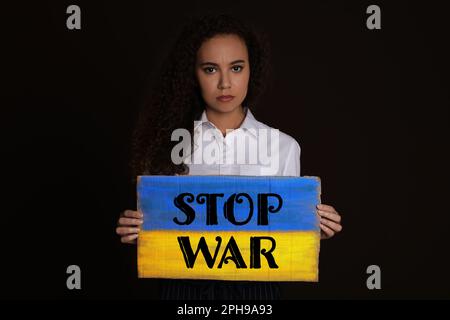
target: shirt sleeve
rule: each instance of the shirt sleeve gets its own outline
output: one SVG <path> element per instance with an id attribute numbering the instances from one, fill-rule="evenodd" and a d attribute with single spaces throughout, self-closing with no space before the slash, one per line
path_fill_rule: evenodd
<path id="1" fill-rule="evenodd" d="M 282 176 L 300 176 L 300 161 L 301 149 L 299 144 L 294 140 L 291 144 L 286 159 L 285 165 L 282 174 Z"/>

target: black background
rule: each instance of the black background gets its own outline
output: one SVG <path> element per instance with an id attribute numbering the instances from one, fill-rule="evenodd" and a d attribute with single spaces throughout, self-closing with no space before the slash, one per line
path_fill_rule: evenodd
<path id="1" fill-rule="evenodd" d="M 295 137 L 302 147 L 302 175 L 316 175 L 322 177 L 322 202 L 335 206 L 343 217 L 344 231 L 331 240 L 322 241 L 320 261 L 320 280 L 319 284 L 289 283 L 283 285 L 285 299 L 322 298 L 448 298 L 450 285 L 448 249 L 449 208 L 448 185 L 449 76 L 448 69 L 448 10 L 436 4 L 401 1 L 381 2 L 305 1 L 276 2 L 248 1 L 152 1 L 31 2 L 2 6 L 1 31 L 2 90 L 1 97 L 1 151 L 2 171 L 1 276 L 0 293 L 3 298 L 157 298 L 157 281 L 136 278 L 136 247 L 122 245 L 114 231 L 120 210 L 135 209 L 134 187 L 129 180 L 130 139 L 139 107 L 172 43 L 189 15 L 211 12 L 230 12 L 248 21 L 269 34 L 272 47 L 273 76 L 263 100 L 253 109 L 256 118 Z M 80 265 L 82 272 L 82 291 L 66 289 L 66 267 L 72 264 Z M 371 3 L 381 6 L 382 30 L 368 30 L 366 9 Z M 67 30 L 66 9 L 71 3 L 81 6 L 81 30 Z M 368 290 L 366 268 L 373 263 L 381 267 L 382 290 Z"/>

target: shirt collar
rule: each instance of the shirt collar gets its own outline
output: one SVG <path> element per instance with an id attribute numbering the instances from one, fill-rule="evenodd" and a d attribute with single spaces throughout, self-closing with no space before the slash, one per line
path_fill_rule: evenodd
<path id="1" fill-rule="evenodd" d="M 255 118 L 252 113 L 248 107 L 245 107 L 244 110 L 246 113 L 244 120 L 239 128 L 245 130 L 245 131 L 250 133 L 252 136 L 256 137 L 256 131 L 259 127 L 258 122 Z M 214 126 L 208 119 L 206 113 L 206 111 L 203 111 L 200 120 L 197 120 L 194 127 L 195 131 L 200 125 L 205 124 L 209 124 L 213 126 Z M 248 130 L 250 129 L 255 129 L 253 130 Z"/>

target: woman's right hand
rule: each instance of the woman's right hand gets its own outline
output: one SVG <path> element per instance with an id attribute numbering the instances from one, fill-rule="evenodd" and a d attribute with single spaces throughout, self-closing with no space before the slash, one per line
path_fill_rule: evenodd
<path id="1" fill-rule="evenodd" d="M 122 212 L 118 221 L 118 225 L 116 229 L 116 233 L 121 237 L 121 243 L 136 244 L 141 225 L 143 224 L 143 216 L 140 211 L 126 210 Z"/>

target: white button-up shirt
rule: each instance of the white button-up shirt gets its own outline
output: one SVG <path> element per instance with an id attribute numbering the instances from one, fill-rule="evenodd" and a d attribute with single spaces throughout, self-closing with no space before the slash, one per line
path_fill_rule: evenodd
<path id="1" fill-rule="evenodd" d="M 189 175 L 217 175 L 272 176 L 300 176 L 300 147 L 295 139 L 256 120 L 250 110 L 246 107 L 246 117 L 239 128 L 226 133 L 225 138 L 217 127 L 208 120 L 204 110 L 200 120 L 196 122 L 194 126 L 193 153 L 190 161 L 184 161 L 189 168 Z M 267 145 L 267 151 L 263 150 L 263 155 L 268 155 L 272 162 L 262 161 L 258 157 L 262 149 L 258 147 Z M 237 141 L 246 141 L 246 150 L 236 149 Z"/>

